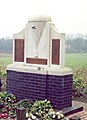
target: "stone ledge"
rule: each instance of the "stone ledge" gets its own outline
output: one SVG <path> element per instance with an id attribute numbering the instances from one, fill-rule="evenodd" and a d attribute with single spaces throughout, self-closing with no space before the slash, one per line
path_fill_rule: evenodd
<path id="1" fill-rule="evenodd" d="M 79 105 L 75 106 L 69 107 L 62 109 L 63 114 L 66 116 L 73 114 L 77 112 L 79 112 L 83 110 L 83 106 L 77 106 Z"/>
<path id="2" fill-rule="evenodd" d="M 25 64 L 27 65 L 21 64 L 11 64 L 7 66 L 7 70 L 11 70 L 21 72 L 33 73 L 40 74 L 44 74 L 53 75 L 57 75 L 61 76 L 73 74 L 72 69 L 68 68 L 64 67 L 66 68 L 51 67 L 45 66 L 46 67 L 32 65 L 29 65 Z"/>
<path id="3" fill-rule="evenodd" d="M 47 71 L 45 69 L 41 69 L 41 68 L 37 66 L 33 66 L 32 64 L 32 66 L 30 65 L 16 64 L 11 64 L 7 66 L 7 70 L 10 70 L 19 72 L 30 73 L 43 74 L 47 74 Z"/>

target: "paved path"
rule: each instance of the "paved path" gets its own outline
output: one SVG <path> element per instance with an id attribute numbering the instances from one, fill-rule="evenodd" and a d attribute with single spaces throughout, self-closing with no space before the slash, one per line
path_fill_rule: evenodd
<path id="1" fill-rule="evenodd" d="M 69 118 L 75 115 L 79 116 L 81 119 L 82 120 L 87 120 L 87 103 L 80 102 L 76 101 L 73 101 L 73 105 L 82 105 L 83 107 L 83 111 L 75 113 L 71 115 L 67 116 L 67 118 Z"/>

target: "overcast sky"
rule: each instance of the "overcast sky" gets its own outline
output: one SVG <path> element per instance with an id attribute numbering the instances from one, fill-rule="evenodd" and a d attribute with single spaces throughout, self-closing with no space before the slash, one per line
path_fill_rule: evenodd
<path id="1" fill-rule="evenodd" d="M 29 17 L 32 15 L 39 15 L 39 14 L 43 15 L 47 15 L 51 16 L 53 22 L 60 32 L 67 33 L 87 33 L 87 0 L 0 0 L 0 37 L 13 36 L 13 34 L 20 32 L 25 26 L 28 21 Z"/>

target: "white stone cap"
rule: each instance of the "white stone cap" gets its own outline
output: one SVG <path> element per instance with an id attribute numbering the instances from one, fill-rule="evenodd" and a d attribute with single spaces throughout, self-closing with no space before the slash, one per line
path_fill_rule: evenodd
<path id="1" fill-rule="evenodd" d="M 51 22 L 51 17 L 46 15 L 36 15 L 34 16 L 30 16 L 28 21 L 31 22 L 37 21 L 38 22 Z"/>
<path id="2" fill-rule="evenodd" d="M 23 72 L 30 73 L 43 74 L 47 74 L 47 71 L 43 69 L 40 70 L 40 67 L 36 66 L 31 65 L 33 66 L 29 65 L 27 65 L 16 63 L 14 64 L 12 64 L 8 65 L 6 70 L 10 70 L 18 72 Z"/>
<path id="3" fill-rule="evenodd" d="M 55 75 L 56 75 L 60 76 L 73 74 L 72 69 L 68 68 L 64 68 L 52 67 L 46 67 L 42 68 L 44 67 L 35 66 L 31 65 L 33 66 L 29 65 L 26 65 L 20 64 L 14 63 L 16 64 L 11 64 L 7 66 L 7 70 L 11 70 L 19 72 L 24 72 L 31 73 L 42 74 Z"/>
<path id="4" fill-rule="evenodd" d="M 49 67 L 48 69 L 47 67 L 48 74 L 51 75 L 59 75 L 60 76 L 73 74 L 73 73 L 72 69 L 65 67 L 61 68 L 55 67 Z"/>

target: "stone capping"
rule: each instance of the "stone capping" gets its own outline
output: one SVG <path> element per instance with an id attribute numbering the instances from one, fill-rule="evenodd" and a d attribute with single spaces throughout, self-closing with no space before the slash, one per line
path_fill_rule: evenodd
<path id="1" fill-rule="evenodd" d="M 11 70 L 21 72 L 32 73 L 43 74 L 56 75 L 62 76 L 63 75 L 68 75 L 73 74 L 72 69 L 68 68 L 59 68 L 55 66 L 56 67 L 44 67 L 32 65 L 28 65 L 20 64 L 14 63 L 16 64 L 11 64 L 7 66 L 7 70 Z"/>
<path id="2" fill-rule="evenodd" d="M 33 15 L 35 16 L 30 16 L 28 21 L 31 22 L 36 22 L 34 21 L 39 22 L 51 22 L 51 17 L 46 15 Z"/>
<path id="3" fill-rule="evenodd" d="M 55 66 L 56 67 L 51 67 L 47 70 L 49 75 L 59 75 L 60 76 L 73 74 L 73 73 L 72 69 L 68 68 L 59 68 Z"/>
<path id="4" fill-rule="evenodd" d="M 19 72 L 30 73 L 43 74 L 47 74 L 47 71 L 43 69 L 41 70 L 40 71 L 41 68 L 37 66 L 32 66 L 34 65 L 30 66 L 32 65 L 28 66 L 30 65 L 17 64 L 11 64 L 7 66 L 7 70 L 10 70 Z"/>

